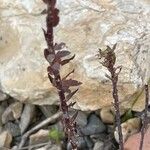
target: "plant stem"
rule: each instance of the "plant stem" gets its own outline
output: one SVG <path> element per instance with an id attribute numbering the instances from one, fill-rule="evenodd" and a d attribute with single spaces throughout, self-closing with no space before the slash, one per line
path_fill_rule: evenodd
<path id="1" fill-rule="evenodd" d="M 121 121 L 120 117 L 121 119 L 119 104 L 118 91 L 117 86 L 118 78 L 118 74 L 117 76 L 114 70 L 115 69 L 112 69 L 110 70 L 111 74 L 112 82 L 113 89 L 113 93 L 114 105 L 115 110 L 116 114 L 115 112 L 116 116 L 116 124 L 118 129 L 119 143 L 119 149 L 121 150 L 125 149 L 123 147 L 123 137 L 122 132 Z"/>
<path id="2" fill-rule="evenodd" d="M 141 129 L 141 138 L 139 150 L 142 150 L 144 141 L 144 137 L 147 126 L 147 113 L 148 109 L 149 95 L 149 89 L 148 85 L 145 85 L 145 108 L 144 112 L 143 116 L 144 114 L 142 121 L 143 119 L 143 125 Z"/>

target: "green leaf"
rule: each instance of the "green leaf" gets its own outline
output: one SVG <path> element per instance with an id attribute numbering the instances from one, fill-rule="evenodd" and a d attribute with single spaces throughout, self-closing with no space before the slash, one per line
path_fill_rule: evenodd
<path id="1" fill-rule="evenodd" d="M 132 109 L 130 109 L 122 116 L 121 121 L 122 122 L 124 122 L 128 120 L 129 119 L 133 118 L 134 116 L 132 112 Z"/>

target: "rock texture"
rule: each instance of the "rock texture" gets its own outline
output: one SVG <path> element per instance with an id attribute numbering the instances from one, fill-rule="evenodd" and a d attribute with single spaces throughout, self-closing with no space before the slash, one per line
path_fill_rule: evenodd
<path id="1" fill-rule="evenodd" d="M 127 139 L 127 138 L 134 134 L 139 132 L 141 127 L 141 122 L 140 118 L 134 118 L 130 119 L 125 122 L 121 124 L 122 129 L 123 141 L 124 143 Z M 119 143 L 118 131 L 116 127 L 116 129 L 114 133 L 115 138 L 118 143 Z"/>
<path id="2" fill-rule="evenodd" d="M 139 150 L 140 143 L 141 137 L 141 133 L 136 133 L 138 134 L 135 134 L 130 137 L 129 138 L 126 142 L 124 146 L 125 150 Z M 144 137 L 144 139 L 143 150 L 149 150 L 150 146 L 150 128 L 148 128 Z"/>
<path id="3" fill-rule="evenodd" d="M 12 141 L 12 136 L 9 132 L 5 131 L 3 131 L 0 135 L 0 140 L 1 138 L 0 143 L 0 147 L 3 148 L 1 147 L 5 148 L 3 147 L 7 148 L 10 148 L 10 145 Z"/>
<path id="4" fill-rule="evenodd" d="M 150 29 L 150 2 L 147 0 L 125 0 L 127 1 L 119 0 L 66 0 L 67 1 L 59 0 L 57 5 L 60 10 L 60 25 L 55 29 L 56 39 L 58 42 L 62 41 L 66 43 L 71 51 L 76 54 L 75 61 L 64 69 L 64 74 L 73 67 L 76 69 L 74 75 L 72 76 L 83 82 L 79 92 L 74 98 L 77 102 L 78 109 L 85 110 L 95 110 L 110 105 L 112 101 L 111 92 L 111 86 L 106 77 L 105 78 L 106 69 L 101 66 L 95 56 L 97 54 L 98 48 L 104 48 L 106 44 L 111 46 L 116 43 L 118 43 L 116 51 L 117 57 L 117 65 L 122 65 L 123 69 L 120 75 L 119 84 L 120 99 L 123 100 L 126 96 L 131 95 L 136 91 L 138 86 L 140 86 L 148 80 L 150 76 Z M 22 102 L 27 102 L 40 105 L 58 103 L 58 98 L 55 89 L 50 85 L 47 77 L 46 68 L 48 65 L 43 56 L 43 50 L 46 46 L 41 28 L 45 26 L 45 15 L 41 14 L 41 13 L 46 7 L 41 0 L 21 0 L 23 1 L 0 0 L 0 17 L 1 15 L 0 24 L 0 78 L 1 90 L 5 93 L 13 97 Z M 143 103 L 144 99 L 140 99 L 140 103 Z"/>

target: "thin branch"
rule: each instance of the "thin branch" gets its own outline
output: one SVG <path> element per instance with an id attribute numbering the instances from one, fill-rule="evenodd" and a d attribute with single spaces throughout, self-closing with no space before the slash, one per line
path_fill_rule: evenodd
<path id="1" fill-rule="evenodd" d="M 142 119 L 143 119 L 143 125 L 141 129 L 141 138 L 139 150 L 142 150 L 144 141 L 144 138 L 145 132 L 147 128 L 148 119 L 146 118 L 148 118 L 147 115 L 148 108 L 149 96 L 149 89 L 148 85 L 145 85 L 145 107 L 144 114 L 142 115 L 144 115 Z"/>
<path id="2" fill-rule="evenodd" d="M 23 147 L 27 140 L 30 135 L 35 132 L 42 128 L 42 127 L 47 125 L 55 120 L 56 120 L 62 116 L 62 112 L 57 112 L 57 113 L 50 117 L 46 119 L 39 124 L 34 127 L 25 133 L 22 137 L 21 141 L 19 145 L 19 149 L 21 149 Z"/>

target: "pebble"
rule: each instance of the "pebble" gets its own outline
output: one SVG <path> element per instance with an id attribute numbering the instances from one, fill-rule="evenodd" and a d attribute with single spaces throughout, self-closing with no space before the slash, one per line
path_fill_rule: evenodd
<path id="1" fill-rule="evenodd" d="M 32 123 L 32 121 L 35 115 L 35 105 L 27 104 L 25 104 L 25 106 L 21 116 L 20 125 L 19 125 L 21 130 L 21 134 L 23 134 L 31 123 Z"/>
<path id="2" fill-rule="evenodd" d="M 0 135 L 0 147 L 3 147 L 10 148 L 10 145 L 12 141 L 12 135 L 7 131 L 3 131 Z"/>
<path id="3" fill-rule="evenodd" d="M 123 137 L 123 142 L 125 142 L 129 136 L 130 136 L 140 131 L 141 126 L 141 122 L 140 118 L 136 118 L 138 117 L 130 119 L 125 122 L 121 124 Z M 116 129 L 114 133 L 115 138 L 118 143 L 119 143 L 119 140 L 117 128 Z"/>
<path id="4" fill-rule="evenodd" d="M 34 134 L 31 135 L 29 139 L 30 146 L 31 145 L 40 144 L 41 143 L 45 143 L 49 141 L 49 135 L 48 137 L 49 133 L 49 130 L 44 130 L 42 129 L 40 130 Z"/>
<path id="5" fill-rule="evenodd" d="M 100 119 L 99 117 L 94 114 L 92 114 L 89 116 L 88 123 L 85 127 L 81 128 L 81 133 L 82 131 L 83 135 L 90 135 L 102 133 L 106 131 L 106 127 Z"/>
<path id="6" fill-rule="evenodd" d="M 104 148 L 104 143 L 101 141 L 97 141 L 94 145 L 94 146 L 93 150 L 103 150 Z"/>
<path id="7" fill-rule="evenodd" d="M 7 107 L 2 116 L 2 120 L 3 124 L 8 123 L 6 122 L 11 121 L 16 120 L 20 118 L 22 112 L 23 104 L 19 102 L 15 102 L 11 104 Z"/>
<path id="8" fill-rule="evenodd" d="M 110 107 L 105 107 L 103 108 L 102 108 L 100 112 L 100 116 L 103 122 L 109 124 L 115 123 L 114 122 L 114 118 L 115 120 L 114 114 L 112 112 Z"/>

